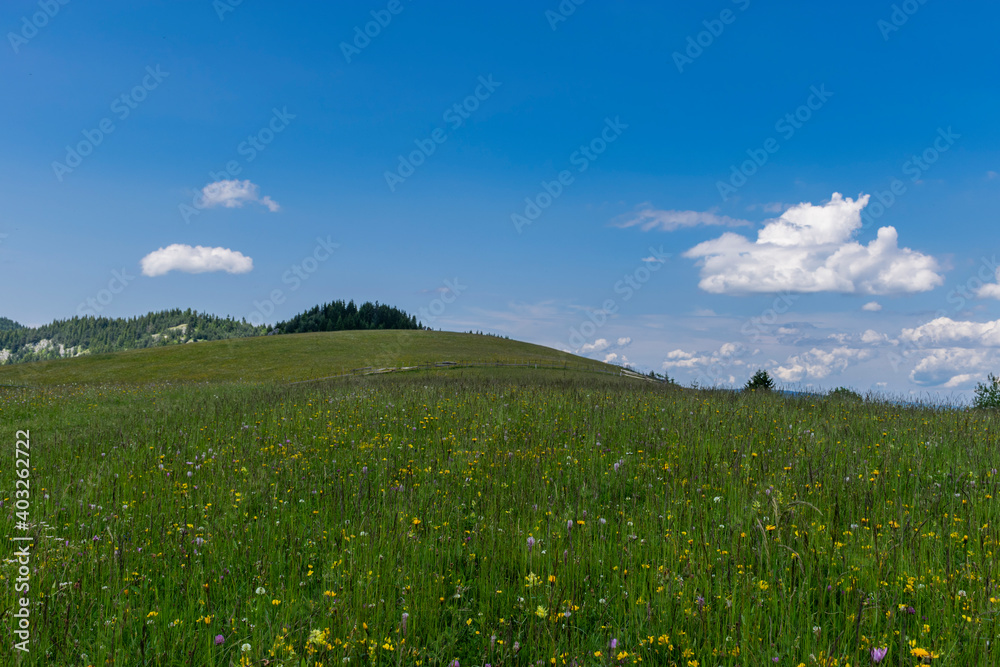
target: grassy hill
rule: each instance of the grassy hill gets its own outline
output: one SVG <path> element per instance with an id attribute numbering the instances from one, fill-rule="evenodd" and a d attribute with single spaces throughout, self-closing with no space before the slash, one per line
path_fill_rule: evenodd
<path id="1" fill-rule="evenodd" d="M 336 375 L 365 367 L 375 368 L 413 366 L 448 361 L 460 363 L 529 363 L 543 365 L 567 365 L 580 370 L 617 371 L 617 367 L 537 345 L 490 336 L 450 332 L 377 330 L 310 333 L 221 340 L 5 366 L 0 367 L 0 385 L 47 385 L 118 382 L 131 383 L 195 381 L 276 381 L 293 382 Z"/>

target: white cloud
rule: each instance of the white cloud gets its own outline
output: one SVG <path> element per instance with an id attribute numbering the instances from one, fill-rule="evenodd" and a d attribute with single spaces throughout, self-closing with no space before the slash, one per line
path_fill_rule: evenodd
<path id="1" fill-rule="evenodd" d="M 861 342 L 867 345 L 876 346 L 893 343 L 893 342 L 887 334 L 878 332 L 871 329 L 867 329 L 860 335 Z"/>
<path id="2" fill-rule="evenodd" d="M 644 231 L 656 229 L 664 231 L 672 231 L 682 228 L 702 225 L 711 226 L 748 226 L 752 224 L 748 221 L 729 217 L 711 212 L 664 210 L 653 209 L 649 203 L 642 203 L 638 211 L 628 216 L 624 216 L 615 226 L 623 228 L 638 226 Z"/>
<path id="3" fill-rule="evenodd" d="M 593 352 L 600 352 L 606 349 L 610 346 L 609 342 L 603 338 L 599 338 L 594 341 L 594 343 L 590 343 L 584 344 L 580 349 L 580 353 L 587 354 Z"/>
<path id="4" fill-rule="evenodd" d="M 940 317 L 915 328 L 902 330 L 900 337 L 904 340 L 922 348 L 954 347 L 1000 347 L 1000 319 L 983 323 L 967 321 L 954 321 L 947 317 Z"/>
<path id="5" fill-rule="evenodd" d="M 606 355 L 603 360 L 606 363 L 616 363 L 622 365 L 627 365 L 629 362 L 628 358 L 624 355 L 620 355 L 612 352 Z"/>
<path id="6" fill-rule="evenodd" d="M 834 372 L 843 372 L 850 364 L 871 358 L 876 354 L 873 350 L 856 349 L 843 346 L 828 350 L 814 348 L 804 353 L 788 357 L 784 365 L 780 365 L 774 369 L 774 374 L 781 380 L 791 382 L 798 382 L 805 378 L 822 379 Z"/>
<path id="7" fill-rule="evenodd" d="M 1000 268 L 998 268 L 995 273 L 995 278 L 996 282 L 992 283 L 985 283 L 975 290 L 975 295 L 980 298 L 991 298 L 1000 299 Z"/>
<path id="8" fill-rule="evenodd" d="M 629 337 L 621 337 L 617 339 L 617 346 L 624 347 L 630 344 L 633 340 Z"/>
<path id="9" fill-rule="evenodd" d="M 919 385 L 952 388 L 967 387 L 974 379 L 982 379 L 987 371 L 996 369 L 1000 364 L 1000 320 L 984 322 L 956 321 L 946 317 L 941 317 L 914 328 L 903 329 L 899 337 L 913 350 L 907 356 L 922 355 L 910 374 L 910 379 Z"/>
<path id="10" fill-rule="evenodd" d="M 878 312 L 882 310 L 882 305 L 875 301 L 871 301 L 863 305 L 861 309 L 865 311 L 872 312 Z"/>
<path id="11" fill-rule="evenodd" d="M 172 244 L 165 248 L 161 248 L 146 255 L 140 262 L 143 274 L 150 277 L 163 275 L 173 270 L 188 273 L 199 273 L 219 271 L 230 273 L 246 273 L 253 269 L 253 260 L 239 252 L 220 247 L 193 246 L 181 244 Z"/>
<path id="12" fill-rule="evenodd" d="M 972 387 L 975 381 L 981 377 L 977 374 L 961 374 L 953 377 L 941 387 L 946 388 L 957 388 Z"/>
<path id="13" fill-rule="evenodd" d="M 227 208 L 240 208 L 248 202 L 258 203 L 268 208 L 272 212 L 277 212 L 280 208 L 278 204 L 268 196 L 260 197 L 259 192 L 259 187 L 248 180 L 241 180 L 221 180 L 206 185 L 202 190 L 201 200 L 199 204 L 199 208 L 212 208 L 220 206 Z"/>
<path id="14" fill-rule="evenodd" d="M 717 375 L 721 371 L 723 366 L 734 366 L 741 367 L 747 365 L 742 357 L 747 356 L 750 350 L 740 343 L 731 343 L 725 343 L 716 351 L 696 353 L 680 349 L 676 349 L 668 353 L 662 365 L 663 370 L 681 369 L 692 370 L 703 370 L 713 375 Z M 718 376 L 714 380 L 719 380 Z"/>
<path id="15" fill-rule="evenodd" d="M 993 367 L 998 360 L 996 351 L 992 350 L 961 348 L 942 348 L 933 350 L 918 362 L 910 374 L 910 379 L 917 384 L 927 386 L 943 385 L 952 387 L 962 384 L 975 377 L 980 377 L 983 369 Z"/>
<path id="16" fill-rule="evenodd" d="M 684 256 L 702 261 L 700 288 L 711 293 L 742 294 L 758 292 L 829 292 L 883 294 L 927 291 L 943 282 L 937 262 L 933 257 L 899 246 L 896 229 L 890 226 L 879 228 L 876 239 L 864 246 L 851 238 L 862 226 L 860 212 L 868 203 L 869 195 L 862 195 L 856 201 L 834 192 L 831 201 L 817 207 L 807 202 L 794 206 L 759 230 L 755 242 L 731 232 L 691 248 Z"/>

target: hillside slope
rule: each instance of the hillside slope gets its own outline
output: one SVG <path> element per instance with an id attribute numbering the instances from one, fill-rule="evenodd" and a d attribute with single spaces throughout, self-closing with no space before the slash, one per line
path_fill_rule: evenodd
<path id="1" fill-rule="evenodd" d="M 447 361 L 471 363 L 537 363 L 541 365 L 568 365 L 583 370 L 617 371 L 616 367 L 541 346 L 497 337 L 463 333 L 414 330 L 404 331 L 377 330 L 312 333 L 220 340 L 66 359 L 0 366 L 0 385 L 44 385 L 116 382 L 130 383 L 200 381 L 275 381 L 292 382 L 336 375 L 364 367 L 402 367 Z"/>

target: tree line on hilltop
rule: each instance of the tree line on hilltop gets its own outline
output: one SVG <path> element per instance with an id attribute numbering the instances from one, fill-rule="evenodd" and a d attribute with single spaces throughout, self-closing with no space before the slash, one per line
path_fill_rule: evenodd
<path id="1" fill-rule="evenodd" d="M 276 325 L 270 332 L 284 334 L 329 331 L 389 329 L 425 329 L 415 316 L 410 315 L 399 309 L 384 304 L 365 302 L 359 308 L 352 300 L 345 303 L 342 299 L 325 304 L 316 306 Z"/>
<path id="2" fill-rule="evenodd" d="M 83 354 L 112 352 L 173 344 L 258 336 L 266 334 L 350 330 L 385 329 L 424 329 L 416 318 L 396 308 L 377 303 L 364 302 L 360 307 L 353 302 L 336 301 L 314 307 L 269 330 L 267 326 L 255 326 L 242 319 L 216 316 L 191 310 L 171 309 L 129 318 L 77 316 L 37 327 L 26 327 L 8 318 L 0 317 L 0 364 L 5 364 L 52 359 Z"/>

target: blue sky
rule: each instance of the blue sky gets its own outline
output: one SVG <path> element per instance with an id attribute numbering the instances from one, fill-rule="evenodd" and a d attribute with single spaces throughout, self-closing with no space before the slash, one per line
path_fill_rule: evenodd
<path id="1" fill-rule="evenodd" d="M 434 329 L 487 331 L 663 373 L 685 383 L 741 385 L 756 368 L 767 368 L 786 386 L 877 390 L 906 395 L 961 397 L 1000 365 L 997 211 L 1000 203 L 996 3 L 966 3 L 960 13 L 939 0 L 811 5 L 743 0 L 685 4 L 576 0 L 493 4 L 397 1 L 286 4 L 229 0 L 82 3 L 75 0 L 11 1 L 1 7 L 4 151 L 0 152 L 0 314 L 32 326 L 76 314 L 127 316 L 180 306 L 269 324 L 333 299 L 378 300 L 415 313 Z"/>

